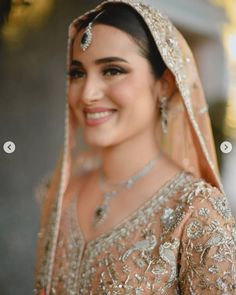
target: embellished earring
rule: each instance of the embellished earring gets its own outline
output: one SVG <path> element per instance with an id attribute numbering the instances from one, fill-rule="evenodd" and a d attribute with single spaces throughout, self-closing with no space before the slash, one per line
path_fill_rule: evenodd
<path id="1" fill-rule="evenodd" d="M 89 23 L 86 28 L 81 39 L 80 46 L 84 52 L 88 47 L 89 47 L 92 41 L 92 26 L 97 18 L 105 11 L 101 11 L 100 13 L 96 15 L 94 19 L 90 22 Z"/>
<path id="2" fill-rule="evenodd" d="M 167 105 L 168 97 L 164 96 L 163 95 L 160 99 L 160 108 L 161 124 L 162 130 L 164 134 L 167 134 L 168 130 L 168 118 Z"/>

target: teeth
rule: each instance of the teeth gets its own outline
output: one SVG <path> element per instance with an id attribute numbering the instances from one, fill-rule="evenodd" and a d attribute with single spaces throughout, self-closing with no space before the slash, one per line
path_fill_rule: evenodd
<path id="1" fill-rule="evenodd" d="M 105 117 L 113 113 L 113 111 L 106 111 L 106 112 L 90 113 L 86 113 L 86 118 L 89 119 L 97 119 Z"/>

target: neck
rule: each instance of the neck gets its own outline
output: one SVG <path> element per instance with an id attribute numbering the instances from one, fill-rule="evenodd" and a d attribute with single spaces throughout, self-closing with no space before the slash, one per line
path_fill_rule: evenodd
<path id="1" fill-rule="evenodd" d="M 114 146 L 103 149 L 101 154 L 102 160 L 102 169 L 105 176 L 108 182 L 113 183 L 118 183 L 130 177 L 145 166 L 149 161 L 159 156 L 160 156 L 160 150 L 156 141 L 153 133 L 145 133 Z"/>

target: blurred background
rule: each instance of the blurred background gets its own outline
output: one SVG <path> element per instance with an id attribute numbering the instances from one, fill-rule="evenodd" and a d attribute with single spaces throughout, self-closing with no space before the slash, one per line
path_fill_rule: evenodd
<path id="1" fill-rule="evenodd" d="M 35 189 L 44 176 L 52 171 L 58 157 L 64 138 L 65 72 L 67 37 L 67 28 L 71 20 L 101 2 L 90 0 L 0 0 L 0 123 L 1 127 L 0 174 L 1 184 L 0 211 L 0 255 L 1 259 L 0 278 L 0 295 L 23 295 L 32 294 L 35 252 L 37 234 L 39 223 L 39 213 L 40 207 L 35 196 Z M 209 106 L 222 180 L 232 208 L 236 217 L 236 188 L 234 184 L 236 171 L 236 0 L 148 0 L 147 2 L 167 13 L 186 38 L 195 55 Z M 15 152 L 11 154 L 5 153 L 2 147 L 6 141 L 13 141 L 16 146 Z M 232 143 L 233 149 L 228 155 L 221 152 L 220 145 L 224 140 Z"/>

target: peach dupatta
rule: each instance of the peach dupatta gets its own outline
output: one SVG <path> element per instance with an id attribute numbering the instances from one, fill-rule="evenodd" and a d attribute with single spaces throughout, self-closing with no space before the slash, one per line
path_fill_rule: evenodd
<path id="1" fill-rule="evenodd" d="M 168 134 L 163 136 L 158 127 L 157 136 L 163 151 L 184 170 L 189 171 L 213 185 L 217 187 L 223 192 L 223 188 L 219 176 L 214 144 L 207 106 L 202 87 L 191 51 L 183 37 L 172 24 L 169 19 L 160 12 L 138 1 L 132 0 L 109 0 L 104 2 L 93 10 L 73 21 L 69 28 L 68 49 L 67 60 L 69 68 L 73 41 L 77 33 L 78 28 L 91 14 L 95 15 L 101 11 L 106 3 L 123 3 L 130 6 L 140 14 L 143 18 L 151 32 L 160 53 L 164 61 L 175 77 L 177 90 L 169 102 L 169 113 Z M 77 146 L 76 135 L 79 127 L 72 111 L 66 99 L 65 134 L 65 140 L 63 153 L 59 160 L 53 176 L 42 208 L 41 229 L 39 233 L 36 272 L 36 289 L 45 288 L 46 294 L 50 293 L 52 271 L 55 257 L 55 253 L 61 216 L 63 199 L 71 176 L 74 171 L 82 171 L 86 169 L 92 169 L 97 163 L 97 158 L 96 151 L 89 150 L 85 152 L 77 152 Z M 68 78 L 67 83 L 67 91 L 70 83 Z"/>

